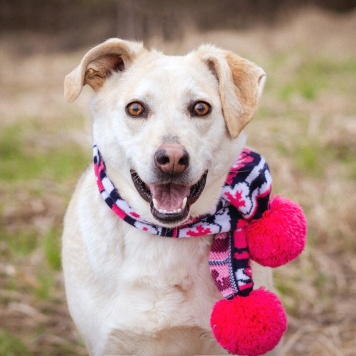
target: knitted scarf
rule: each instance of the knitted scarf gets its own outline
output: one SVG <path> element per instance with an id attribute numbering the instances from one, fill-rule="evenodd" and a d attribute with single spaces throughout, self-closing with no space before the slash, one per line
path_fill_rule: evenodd
<path id="1" fill-rule="evenodd" d="M 244 227 L 248 221 L 260 218 L 264 211 L 268 209 L 270 192 L 272 187 L 272 181 L 268 166 L 263 157 L 257 153 L 245 148 L 232 166 L 222 188 L 220 197 L 215 207 L 207 214 L 191 219 L 183 225 L 172 228 L 163 227 L 144 220 L 135 212 L 121 196 L 107 175 L 105 164 L 97 146 L 94 144 L 93 150 L 95 175 L 100 193 L 106 203 L 119 217 L 132 226 L 149 234 L 173 238 L 190 238 L 214 234 L 215 238 L 211 246 L 209 260 L 211 275 L 220 293 L 227 299 L 231 299 L 238 295 L 247 297 L 253 288 L 253 283 L 249 252 Z"/>

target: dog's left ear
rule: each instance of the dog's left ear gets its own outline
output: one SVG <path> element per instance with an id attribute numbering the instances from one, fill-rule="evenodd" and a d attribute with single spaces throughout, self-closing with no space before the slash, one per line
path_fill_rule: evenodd
<path id="1" fill-rule="evenodd" d="M 262 68 L 247 60 L 229 51 L 225 51 L 209 45 L 203 45 L 198 50 L 198 54 L 203 61 L 207 64 L 209 68 L 218 79 L 223 112 L 227 128 L 232 138 L 236 138 L 247 124 L 253 117 L 257 109 L 258 103 L 265 83 L 266 75 Z"/>

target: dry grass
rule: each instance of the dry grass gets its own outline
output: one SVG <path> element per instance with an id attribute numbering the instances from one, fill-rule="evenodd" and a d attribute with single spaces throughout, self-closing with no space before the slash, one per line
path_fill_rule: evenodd
<path id="1" fill-rule="evenodd" d="M 356 241 L 355 237 L 356 221 L 354 213 L 356 209 L 356 103 L 355 99 L 356 89 L 356 14 L 338 17 L 310 11 L 297 15 L 293 21 L 275 28 L 236 33 L 232 32 L 190 33 L 179 42 L 163 43 L 158 39 L 153 39 L 148 43 L 174 53 L 183 53 L 203 42 L 210 42 L 235 51 L 255 61 L 265 69 L 268 75 L 268 82 L 259 113 L 249 128 L 249 144 L 265 155 L 270 164 L 274 177 L 275 191 L 296 200 L 303 206 L 308 219 L 309 228 L 307 249 L 299 259 L 276 271 L 276 285 L 289 313 L 289 327 L 284 346 L 285 355 L 356 355 Z M 0 154 L 2 162 L 0 176 L 0 355 L 82 355 L 85 351 L 68 315 L 65 302 L 60 264 L 59 239 L 65 208 L 78 176 L 90 159 L 90 121 L 85 114 L 89 91 L 80 99 L 79 104 L 67 105 L 62 98 L 62 82 L 65 74 L 74 68 L 84 50 L 76 53 L 54 53 L 28 57 L 18 56 L 13 39 L 2 38 L 3 49 L 0 54 L 0 108 L 2 115 L 0 126 Z"/>

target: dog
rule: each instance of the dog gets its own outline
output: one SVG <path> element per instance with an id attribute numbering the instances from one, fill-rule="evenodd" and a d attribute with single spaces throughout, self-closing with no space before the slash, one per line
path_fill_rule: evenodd
<path id="1" fill-rule="evenodd" d="M 66 100 L 72 102 L 78 97 L 84 85 L 88 84 L 95 92 L 91 105 L 93 120 L 93 138 L 106 165 L 106 172 L 124 200 L 144 220 L 163 227 L 172 228 L 209 212 L 219 199 L 221 188 L 232 164 L 245 145 L 246 136 L 243 130 L 255 114 L 266 78 L 265 72 L 255 64 L 231 52 L 207 44 L 184 56 L 167 56 L 155 50 L 148 50 L 140 43 L 113 38 L 98 45 L 85 54 L 79 65 L 66 77 L 64 91 Z M 214 236 L 210 235 L 187 239 L 173 239 L 156 236 L 135 228 L 118 217 L 107 205 L 99 192 L 92 164 L 80 179 L 67 210 L 64 223 L 62 257 L 66 293 L 70 313 L 84 341 L 90 355 L 138 355 L 153 356 L 224 355 L 228 353 L 220 346 L 212 335 L 209 320 L 213 304 L 222 298 L 210 276 L 208 261 L 209 252 Z M 255 286 L 273 289 L 271 270 L 252 263 Z M 269 354 L 279 355 L 278 347 Z"/>

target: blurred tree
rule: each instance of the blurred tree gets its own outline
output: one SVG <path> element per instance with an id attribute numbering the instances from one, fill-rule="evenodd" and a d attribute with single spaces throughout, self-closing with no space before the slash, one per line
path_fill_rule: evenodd
<path id="1" fill-rule="evenodd" d="M 183 0 L 177 1 L 167 0 L 46 0 L 0 0 L 0 33 L 26 30 L 54 35 L 61 35 L 63 39 L 61 45 L 63 49 L 68 49 L 89 43 L 97 42 L 116 35 L 131 39 L 144 39 L 156 34 L 166 39 L 179 38 L 185 26 L 191 22 L 199 29 L 204 30 L 216 28 L 244 28 L 253 26 L 257 23 L 264 23 L 273 24 L 279 19 L 281 13 L 291 12 L 303 6 L 315 5 L 332 11 L 343 12 L 350 11 L 356 7 L 356 0 L 211 0 Z"/>

